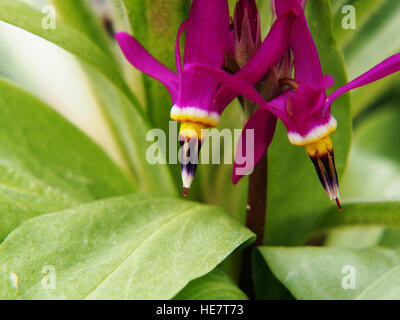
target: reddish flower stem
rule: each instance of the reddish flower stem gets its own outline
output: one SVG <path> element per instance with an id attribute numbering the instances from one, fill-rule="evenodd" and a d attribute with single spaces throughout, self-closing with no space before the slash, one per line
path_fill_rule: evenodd
<path id="1" fill-rule="evenodd" d="M 259 246 L 263 244 L 264 231 L 265 227 L 267 199 L 267 188 L 268 166 L 268 159 L 266 152 L 262 158 L 255 167 L 253 172 L 250 176 L 249 180 L 248 197 L 247 211 L 246 220 L 246 226 L 255 233 L 257 237 L 254 245 Z"/>
<path id="2" fill-rule="evenodd" d="M 249 176 L 248 198 L 246 220 L 246 226 L 256 234 L 256 241 L 250 246 L 244 250 L 243 254 L 240 281 L 240 288 L 246 293 L 251 300 L 255 296 L 252 275 L 252 253 L 255 248 L 262 245 L 263 241 L 266 217 L 267 195 L 268 160 L 267 151 L 255 167 L 253 173 Z"/>
<path id="3" fill-rule="evenodd" d="M 253 173 L 249 176 L 248 198 L 246 214 L 246 226 L 256 234 L 256 239 L 254 243 L 244 250 L 243 254 L 240 281 L 240 286 L 249 298 L 254 298 L 254 287 L 252 277 L 252 252 L 258 246 L 262 246 L 263 242 L 266 222 L 267 206 L 268 176 L 268 151 L 267 151 L 254 168 Z M 269 72 L 261 83 L 259 89 L 261 94 L 266 101 L 272 100 L 279 92 L 279 86 L 275 69 Z M 250 102 L 244 98 L 242 102 L 248 118 L 254 113 L 258 106 Z"/>

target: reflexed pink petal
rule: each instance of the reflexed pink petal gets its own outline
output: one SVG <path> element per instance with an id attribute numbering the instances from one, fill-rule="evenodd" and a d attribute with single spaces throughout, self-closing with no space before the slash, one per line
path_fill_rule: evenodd
<path id="1" fill-rule="evenodd" d="M 322 80 L 320 85 L 321 89 L 327 90 L 328 89 L 334 85 L 335 81 L 334 77 L 331 75 L 327 74 L 322 77 Z"/>
<path id="2" fill-rule="evenodd" d="M 184 63 L 192 63 L 197 62 L 219 67 L 223 65 L 224 56 L 227 46 L 229 27 L 229 10 L 227 0 L 194 0 L 192 4 L 187 30 Z"/>
<path id="3" fill-rule="evenodd" d="M 321 65 L 317 50 L 306 20 L 302 6 L 301 1 L 297 0 L 280 0 L 275 2 L 276 11 L 278 18 L 290 8 L 294 9 L 298 11 L 298 15 L 294 20 L 289 38 L 289 45 L 293 52 L 295 67 L 295 79 L 299 82 L 305 83 L 316 86 L 320 85 L 322 77 L 322 72 Z"/>
<path id="4" fill-rule="evenodd" d="M 390 57 L 371 69 L 349 83 L 333 92 L 327 99 L 326 107 L 329 108 L 333 101 L 337 99 L 338 97 L 351 90 L 371 83 L 381 79 L 400 70 L 400 53 L 399 53 Z"/>
<path id="5" fill-rule="evenodd" d="M 178 82 L 177 75 L 162 64 L 149 54 L 143 47 L 135 38 L 128 34 L 124 32 L 120 32 L 115 35 L 120 47 L 126 58 L 134 67 L 152 77 L 158 80 L 165 85 L 165 86 L 169 91 L 173 100 L 177 99 L 178 89 Z"/>
<path id="6" fill-rule="evenodd" d="M 177 35 L 175 49 L 175 60 L 178 77 L 179 81 L 181 79 L 182 71 L 182 63 L 180 47 L 180 42 L 181 36 L 185 30 L 186 30 L 188 21 L 186 19 L 181 25 L 179 28 Z"/>
<path id="7" fill-rule="evenodd" d="M 272 141 L 276 126 L 277 118 L 271 114 L 266 108 L 259 108 L 245 125 L 240 138 L 238 142 L 233 169 L 233 173 L 232 180 L 235 185 L 240 179 L 240 178 L 252 172 L 254 167 L 262 157 Z"/>
<path id="8" fill-rule="evenodd" d="M 277 117 L 285 117 L 286 113 L 285 104 L 279 104 L 266 103 L 262 97 L 252 85 L 237 75 L 232 75 L 220 69 L 201 64 L 189 64 L 184 66 L 184 70 L 196 69 L 204 73 L 212 76 L 218 81 L 222 83 L 228 87 L 232 92 L 237 92 L 233 95 L 241 95 L 245 97 L 259 105 L 264 107 Z M 286 97 L 283 95 L 280 96 L 284 99 Z"/>
<path id="9" fill-rule="evenodd" d="M 229 10 L 227 0 L 193 0 L 190 15 L 188 20 L 185 45 L 184 65 L 192 63 L 201 63 L 215 67 L 222 68 L 228 43 L 229 23 Z M 212 101 L 218 87 L 218 82 L 208 75 L 193 69 L 188 71 L 184 69 L 181 84 L 178 105 L 182 107 L 194 107 L 206 111 L 212 109 Z"/>

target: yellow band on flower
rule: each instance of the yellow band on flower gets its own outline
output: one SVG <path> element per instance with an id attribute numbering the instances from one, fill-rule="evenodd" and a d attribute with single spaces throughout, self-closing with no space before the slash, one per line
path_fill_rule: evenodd
<path id="1" fill-rule="evenodd" d="M 333 149 L 333 145 L 330 136 L 327 136 L 322 139 L 314 143 L 309 144 L 305 146 L 307 153 L 312 157 L 316 155 L 321 155 L 327 153 Z"/>
<path id="2" fill-rule="evenodd" d="M 205 132 L 206 131 L 202 130 L 207 128 L 208 127 L 202 124 L 190 122 L 182 122 L 179 134 L 181 137 L 188 138 L 195 138 L 199 140 L 203 140 L 205 135 Z"/>

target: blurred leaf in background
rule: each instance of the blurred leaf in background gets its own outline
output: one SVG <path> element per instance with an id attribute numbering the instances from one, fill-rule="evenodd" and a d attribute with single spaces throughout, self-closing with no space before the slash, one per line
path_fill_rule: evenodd
<path id="1" fill-rule="evenodd" d="M 397 121 L 399 117 L 398 89 L 400 85 L 399 74 L 395 74 L 387 78 L 354 91 L 351 96 L 353 108 L 353 118 L 355 123 L 354 134 L 354 140 L 349 161 L 349 167 L 342 181 L 342 196 L 352 202 L 373 201 L 398 201 L 400 192 L 398 143 L 399 135 Z M 400 6 L 398 1 L 383 0 L 379 1 L 338 1 L 332 1 L 335 14 L 334 23 L 335 36 L 344 53 L 346 64 L 350 79 L 354 78 L 370 67 L 378 63 L 385 58 L 400 51 L 400 40 L 397 33 L 400 27 Z M 337 229 L 329 233 L 326 244 L 353 247 L 366 247 L 382 244 L 390 247 L 391 240 L 396 247 L 398 231 L 376 226 Z M 344 16 L 341 11 L 344 5 L 352 5 L 356 8 L 357 16 L 357 30 L 344 30 L 341 26 L 341 21 Z"/>

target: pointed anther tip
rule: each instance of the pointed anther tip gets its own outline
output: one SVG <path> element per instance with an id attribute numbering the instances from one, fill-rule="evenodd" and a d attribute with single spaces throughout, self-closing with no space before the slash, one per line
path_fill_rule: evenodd
<path id="1" fill-rule="evenodd" d="M 340 202 L 339 198 L 336 198 L 335 200 L 338 208 L 341 213 L 343 210 L 343 209 Z"/>
<path id="2" fill-rule="evenodd" d="M 186 197 L 187 197 L 189 188 L 184 188 L 184 191 L 183 196 Z"/>

